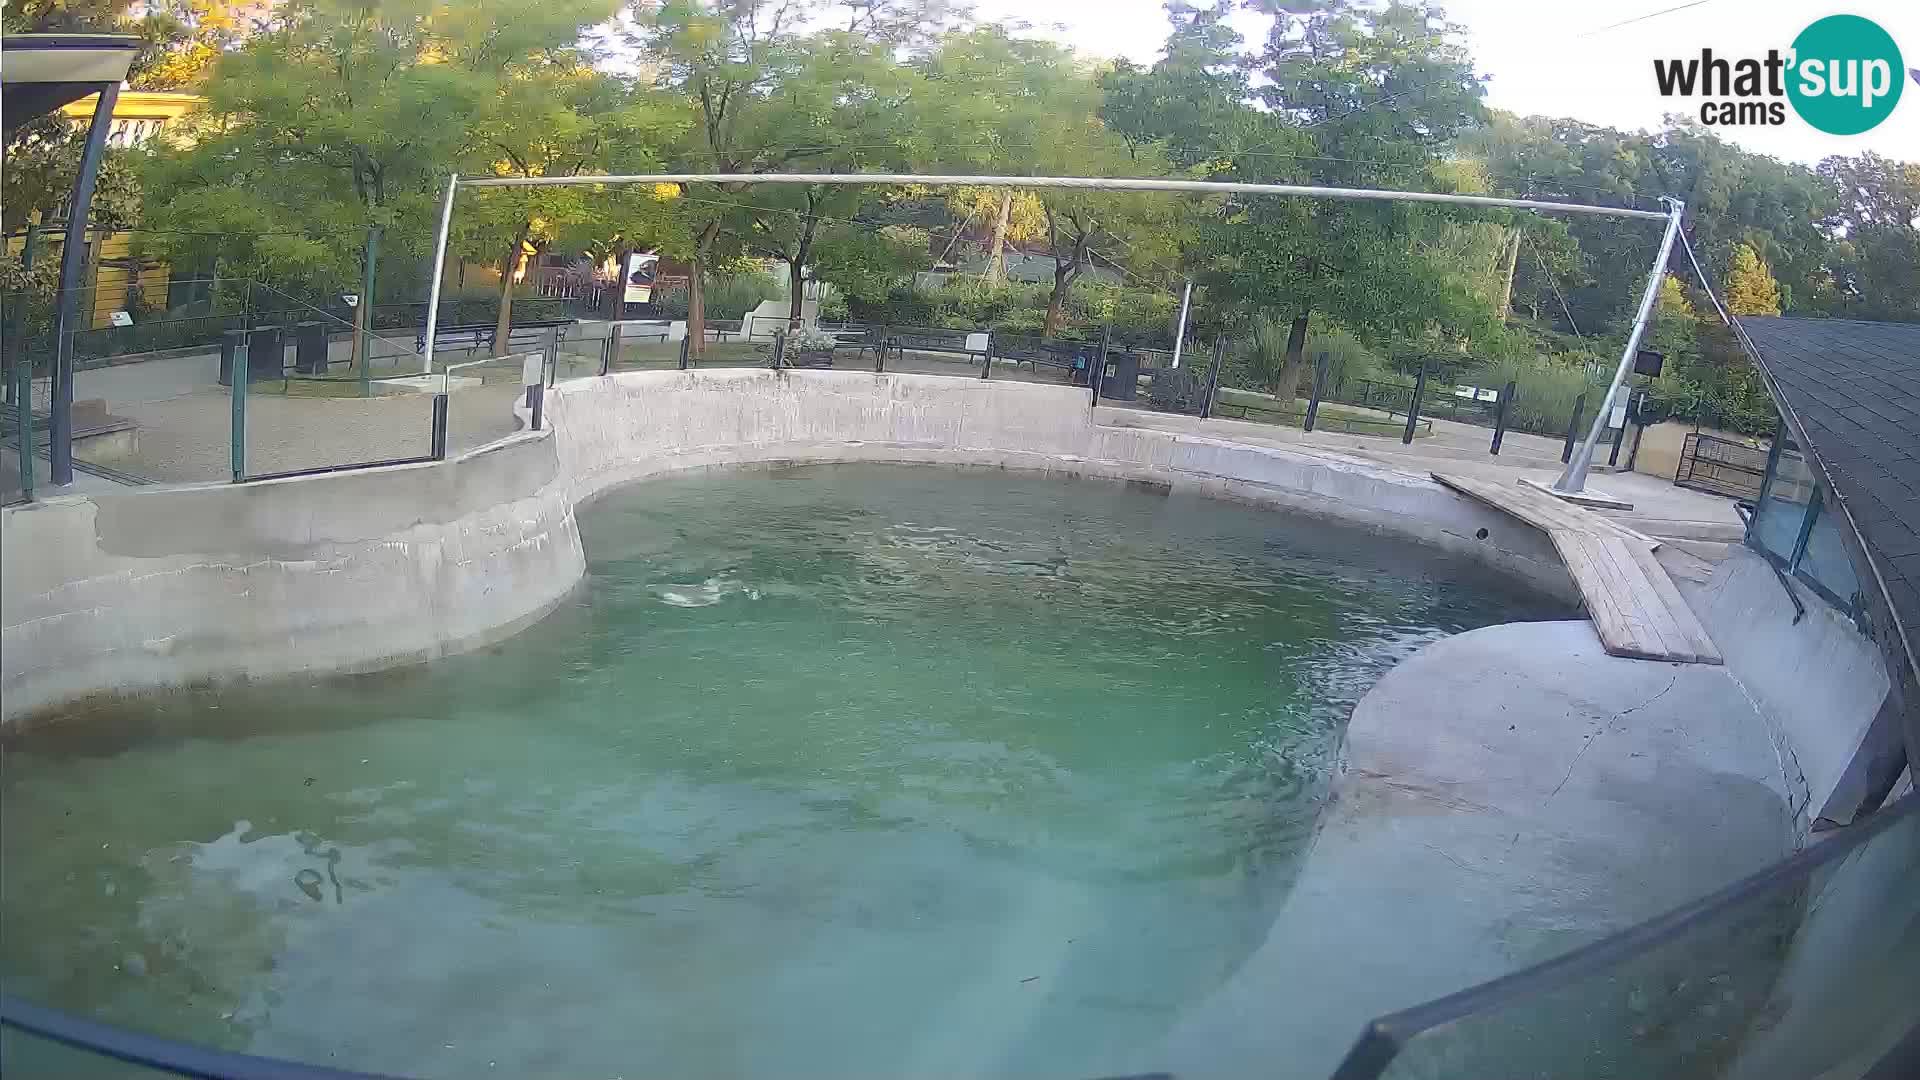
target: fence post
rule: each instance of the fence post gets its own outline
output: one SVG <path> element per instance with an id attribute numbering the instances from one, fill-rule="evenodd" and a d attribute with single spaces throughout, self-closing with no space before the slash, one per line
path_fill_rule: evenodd
<path id="1" fill-rule="evenodd" d="M 435 394 L 433 402 L 431 421 L 431 457 L 437 461 L 445 461 L 447 452 L 449 396 L 446 392 Z"/>
<path id="2" fill-rule="evenodd" d="M 1216 337 L 1213 349 L 1213 356 L 1205 383 L 1204 395 L 1200 405 L 1199 418 L 1204 419 L 1210 418 L 1214 398 L 1223 361 L 1224 349 L 1224 335 Z"/>
<path id="3" fill-rule="evenodd" d="M 770 367 L 777 370 L 784 366 L 784 348 L 788 329 L 784 323 L 780 328 L 775 331 L 773 339 Z"/>
<path id="4" fill-rule="evenodd" d="M 250 378 L 250 361 L 248 353 L 248 331 L 227 331 L 229 335 L 235 337 L 232 353 L 231 388 L 230 458 L 232 482 L 242 483 L 246 477 L 245 448 L 246 395 Z"/>
<path id="5" fill-rule="evenodd" d="M 1403 444 L 1412 444 L 1419 418 L 1421 404 L 1427 377 L 1427 367 L 1423 364 L 1416 377 L 1416 383 L 1411 395 L 1408 416 L 1403 435 Z"/>
<path id="6" fill-rule="evenodd" d="M 365 239 L 362 293 L 355 307 L 365 312 L 356 320 L 354 349 L 360 360 L 360 378 L 363 398 L 371 397 L 371 348 L 368 340 L 372 322 L 375 316 L 374 293 L 376 282 L 377 255 L 381 231 L 380 226 L 369 226 Z"/>
<path id="7" fill-rule="evenodd" d="M 1517 391 L 1517 381 L 1510 381 L 1502 391 L 1496 410 L 1495 427 L 1489 452 L 1496 457 L 1499 453 L 1506 426 L 1507 413 L 1511 401 Z"/>
<path id="8" fill-rule="evenodd" d="M 988 336 L 987 347 L 983 357 L 983 365 L 980 377 L 983 381 L 989 379 L 994 347 L 994 334 L 990 331 Z"/>
<path id="9" fill-rule="evenodd" d="M 1577 396 L 1574 409 L 1566 431 L 1565 440 L 1561 459 L 1564 464 L 1570 461 L 1576 441 L 1587 395 L 1583 393 Z"/>
<path id="10" fill-rule="evenodd" d="M 691 337 L 683 333 L 678 354 L 678 369 L 685 370 L 689 367 L 691 342 Z"/>
<path id="11" fill-rule="evenodd" d="M 542 429 L 544 400 L 546 386 L 538 384 L 527 388 L 531 410 L 530 426 L 531 430 L 538 431 Z"/>
<path id="12" fill-rule="evenodd" d="M 1100 383 L 1105 374 L 1109 351 L 1111 323 L 1103 323 L 1097 362 L 1089 372 L 1089 381 L 1091 389 L 1091 408 L 1097 408 L 1100 397 Z"/>
<path id="13" fill-rule="evenodd" d="M 1623 405 L 1623 412 L 1620 426 L 1614 429 L 1607 466 L 1611 468 L 1617 465 L 1631 411 L 1631 392 L 1630 390 Z"/>
<path id="14" fill-rule="evenodd" d="M 1633 472 L 1637 461 L 1637 455 L 1645 427 L 1643 420 L 1647 391 L 1644 387 L 1639 390 L 1638 398 L 1629 415 L 1629 420 L 1634 424 L 1634 437 L 1628 455 L 1625 471 Z"/>
<path id="15" fill-rule="evenodd" d="M 1323 393 L 1329 365 L 1329 355 L 1323 351 L 1316 354 L 1308 407 L 1303 422 L 1303 432 L 1313 432 L 1317 421 L 1317 414 Z"/>
<path id="16" fill-rule="evenodd" d="M 31 399 L 31 368 L 17 356 L 10 372 L 9 389 L 16 412 L 15 417 L 16 428 L 19 434 L 18 447 L 18 460 L 21 496 L 25 501 L 33 498 L 34 464 Z"/>

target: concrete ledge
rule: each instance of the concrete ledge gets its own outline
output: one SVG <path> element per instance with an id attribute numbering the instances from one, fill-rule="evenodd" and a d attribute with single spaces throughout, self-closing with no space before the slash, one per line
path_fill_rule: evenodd
<path id="1" fill-rule="evenodd" d="M 1288 1075 L 1327 1076 L 1370 1019 L 1518 970 L 1669 910 L 1781 858 L 1794 847 L 1787 793 L 1765 723 L 1723 668 L 1607 657 L 1589 622 L 1551 622 L 1484 627 L 1435 642 L 1396 666 L 1358 703 L 1346 736 L 1346 764 L 1306 859 L 1264 942 L 1224 986 L 1179 1023 L 1152 1064 L 1184 1078 L 1240 1075 L 1247 1060 L 1286 1061 Z M 1636 1017 L 1640 1025 L 1685 1027 L 1698 1017 Z M 1304 973 L 1336 969 L 1343 977 L 1325 982 Z"/>
<path id="2" fill-rule="evenodd" d="M 1293 448 L 1098 423 L 1079 389 L 973 378 L 860 372 L 733 370 L 632 372 L 565 382 L 547 393 L 548 431 L 516 435 L 455 460 L 228 485 L 157 487 L 93 496 L 69 496 L 0 511 L 0 538 L 6 552 L 0 586 L 0 718 L 11 719 L 95 693 L 123 693 L 209 680 L 367 669 L 428 659 L 509 633 L 545 611 L 581 578 L 586 563 L 573 516 L 576 505 L 616 486 L 676 471 L 776 461 L 887 461 L 1002 468 L 1149 482 L 1358 525 L 1471 558 L 1563 599 L 1577 594 L 1545 537 L 1426 480 L 1363 462 Z"/>

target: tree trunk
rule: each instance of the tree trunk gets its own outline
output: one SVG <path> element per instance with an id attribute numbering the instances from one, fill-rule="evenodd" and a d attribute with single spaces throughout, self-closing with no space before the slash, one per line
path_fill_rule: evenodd
<path id="1" fill-rule="evenodd" d="M 1012 194 L 1010 190 L 1003 193 L 993 225 L 986 271 L 986 279 L 989 284 L 997 287 L 1004 282 L 1004 250 L 1011 209 Z"/>
<path id="2" fill-rule="evenodd" d="M 1279 405 L 1285 409 L 1297 398 L 1299 385 L 1306 368 L 1304 349 L 1309 324 L 1310 312 L 1302 311 L 1295 316 L 1290 327 L 1284 363 L 1274 385 L 1273 391 Z"/>
<path id="3" fill-rule="evenodd" d="M 1077 265 L 1062 266 L 1056 263 L 1054 274 L 1054 284 L 1050 295 L 1043 328 L 1043 336 L 1051 338 L 1057 335 L 1063 321 L 1064 299 L 1078 269 Z"/>
<path id="4" fill-rule="evenodd" d="M 498 308 L 491 350 L 492 357 L 504 357 L 507 353 L 510 335 L 512 300 L 515 274 L 519 271 L 524 257 L 524 244 L 528 229 L 523 225 L 503 257 Z"/>
<path id="5" fill-rule="evenodd" d="M 1504 285 L 1500 310 L 1503 323 L 1509 321 L 1512 311 L 1512 297 L 1517 267 L 1517 260 L 1522 234 L 1521 228 L 1517 225 L 1512 228 L 1505 260 Z"/>
<path id="6" fill-rule="evenodd" d="M 790 294 L 789 321 L 790 328 L 798 328 L 803 321 L 805 284 L 803 266 L 797 259 L 789 263 L 788 285 Z"/>
<path id="7" fill-rule="evenodd" d="M 704 293 L 704 268 L 720 229 L 718 220 L 708 222 L 702 229 L 697 242 L 690 270 L 687 333 L 689 357 L 703 358 L 706 353 Z"/>

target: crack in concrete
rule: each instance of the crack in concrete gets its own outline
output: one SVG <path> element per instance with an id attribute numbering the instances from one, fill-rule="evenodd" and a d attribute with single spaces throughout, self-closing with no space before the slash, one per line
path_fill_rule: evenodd
<path id="1" fill-rule="evenodd" d="M 1565 787 L 1587 750 L 1604 731 L 1620 720 L 1633 713 L 1649 707 L 1665 696 L 1677 685 L 1679 675 L 1675 674 L 1663 689 L 1645 701 L 1615 714 L 1596 727 L 1585 739 L 1569 765 L 1565 775 L 1543 802 L 1543 809 Z"/>

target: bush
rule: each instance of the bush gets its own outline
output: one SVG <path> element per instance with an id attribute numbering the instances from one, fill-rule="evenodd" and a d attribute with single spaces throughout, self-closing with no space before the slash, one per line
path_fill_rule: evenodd
<path id="1" fill-rule="evenodd" d="M 708 278 L 704 294 L 705 316 L 713 320 L 739 320 L 765 300 L 778 299 L 786 294 L 782 284 L 760 272 L 724 276 L 716 275 Z M 689 300 L 687 284 L 675 284 L 655 291 L 653 298 L 654 309 L 660 318 L 679 320 L 687 318 Z"/>

